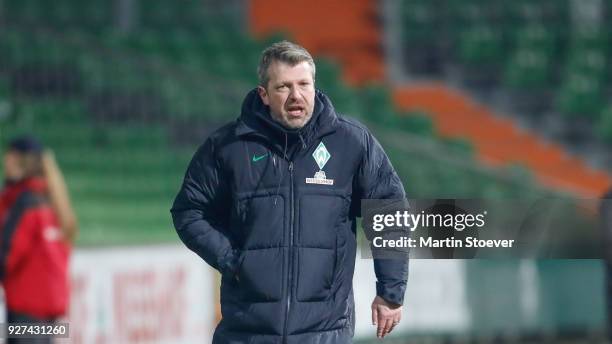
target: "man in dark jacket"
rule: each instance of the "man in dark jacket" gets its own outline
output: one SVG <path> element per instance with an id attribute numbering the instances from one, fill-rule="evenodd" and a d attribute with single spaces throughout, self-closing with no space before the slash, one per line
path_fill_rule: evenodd
<path id="1" fill-rule="evenodd" d="M 337 115 L 329 99 L 314 87 L 315 65 L 309 53 L 300 46 L 284 41 L 272 45 L 263 52 L 258 72 L 261 84 L 245 97 L 240 118 L 214 132 L 197 151 L 188 168 L 184 181 L 171 210 L 175 227 L 181 240 L 221 274 L 221 320 L 214 334 L 213 343 L 350 343 L 354 333 L 354 301 L 352 285 L 356 252 L 356 223 L 361 199 L 406 199 L 403 186 L 381 146 L 363 125 Z M 374 259 L 377 294 L 372 304 L 372 319 L 379 337 L 384 337 L 400 320 L 408 270 L 407 259 Z"/>

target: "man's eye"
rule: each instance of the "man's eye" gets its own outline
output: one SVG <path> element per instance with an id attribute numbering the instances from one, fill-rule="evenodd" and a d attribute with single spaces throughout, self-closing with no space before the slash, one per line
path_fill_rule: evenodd
<path id="1" fill-rule="evenodd" d="M 279 90 L 283 90 L 287 88 L 287 86 L 285 85 L 280 85 L 282 86 L 278 86 L 277 89 Z"/>

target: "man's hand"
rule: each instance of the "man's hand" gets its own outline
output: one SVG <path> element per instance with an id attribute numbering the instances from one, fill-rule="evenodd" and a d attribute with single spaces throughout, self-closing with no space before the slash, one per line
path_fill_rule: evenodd
<path id="1" fill-rule="evenodd" d="M 78 231 L 78 225 L 75 213 L 72 207 L 69 196 L 67 187 L 62 173 L 51 150 L 46 150 L 42 155 L 42 170 L 47 183 L 51 203 L 56 213 L 65 240 L 72 243 L 75 239 Z"/>
<path id="2" fill-rule="evenodd" d="M 57 167 L 56 163 L 55 156 L 53 151 L 49 149 L 46 149 L 43 153 L 41 157 L 42 159 L 42 167 L 44 172 L 47 172 L 47 170 Z"/>
<path id="3" fill-rule="evenodd" d="M 373 301 L 371 306 L 372 312 L 372 319 L 373 325 L 377 325 L 377 337 L 382 338 L 393 330 L 394 327 L 400 322 L 401 318 L 402 306 L 400 305 L 389 303 L 379 296 L 376 296 Z"/>

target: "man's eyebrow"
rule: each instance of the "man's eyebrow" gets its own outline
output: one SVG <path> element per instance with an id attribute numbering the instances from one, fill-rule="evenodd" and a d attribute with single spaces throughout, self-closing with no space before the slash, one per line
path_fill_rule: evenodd
<path id="1" fill-rule="evenodd" d="M 311 80 L 304 78 L 305 79 L 300 79 L 293 81 L 281 81 L 274 85 L 276 87 L 286 85 L 291 85 L 292 83 L 296 83 L 311 82 Z"/>

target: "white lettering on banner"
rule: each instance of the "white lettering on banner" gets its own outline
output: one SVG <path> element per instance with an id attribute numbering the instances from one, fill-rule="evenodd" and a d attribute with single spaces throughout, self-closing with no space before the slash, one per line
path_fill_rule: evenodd
<path id="1" fill-rule="evenodd" d="M 118 273 L 113 276 L 114 305 L 117 336 L 126 341 L 131 342 L 152 341 L 167 338 L 181 338 L 183 334 L 182 323 L 186 320 L 183 312 L 188 306 L 184 298 L 185 290 L 185 270 L 181 266 L 173 270 L 157 271 L 153 269 Z"/>
<path id="2" fill-rule="evenodd" d="M 215 323 L 215 288 L 214 271 L 196 255 L 181 245 L 166 246 L 98 249 L 94 250 L 76 250 L 71 265 L 71 304 L 68 318 L 63 320 L 70 322 L 70 341 L 65 343 L 175 343 L 211 342 Z M 56 343 L 64 343 L 61 339 Z"/>

